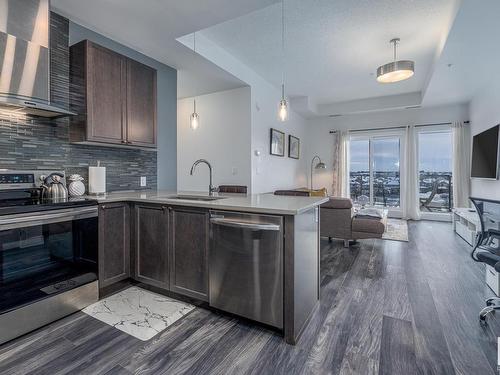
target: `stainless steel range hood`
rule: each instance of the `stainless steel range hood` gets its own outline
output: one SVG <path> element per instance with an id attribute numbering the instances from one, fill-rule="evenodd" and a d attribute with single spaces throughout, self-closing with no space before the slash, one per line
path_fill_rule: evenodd
<path id="1" fill-rule="evenodd" d="M 50 41 L 49 37 L 50 21 L 49 0 L 0 0 L 0 107 L 27 114 L 44 117 L 59 117 L 75 114 L 50 104 Z"/>

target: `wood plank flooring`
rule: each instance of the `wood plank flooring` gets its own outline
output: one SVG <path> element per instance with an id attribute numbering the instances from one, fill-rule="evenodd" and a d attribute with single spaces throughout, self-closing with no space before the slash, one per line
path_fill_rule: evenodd
<path id="1" fill-rule="evenodd" d="M 77 313 L 0 347 L 0 374 L 278 374 L 458 374 L 496 374 L 496 338 L 500 333 L 500 325 L 494 316 L 487 328 L 479 326 L 477 315 L 486 298 L 493 294 L 484 284 L 484 268 L 469 258 L 470 247 L 452 232 L 451 224 L 432 222 L 410 223 L 410 239 L 408 243 L 378 240 L 364 240 L 346 250 L 339 241 L 321 243 L 321 303 L 297 346 L 288 346 L 278 334 L 251 323 L 199 308 L 148 342 L 140 341 L 81 313 Z"/>

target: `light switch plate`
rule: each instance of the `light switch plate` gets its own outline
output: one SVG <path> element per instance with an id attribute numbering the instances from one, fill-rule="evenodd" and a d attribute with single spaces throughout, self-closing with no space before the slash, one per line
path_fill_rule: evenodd
<path id="1" fill-rule="evenodd" d="M 140 179 L 140 185 L 141 187 L 145 187 L 147 183 L 146 180 L 146 176 L 141 176 Z"/>

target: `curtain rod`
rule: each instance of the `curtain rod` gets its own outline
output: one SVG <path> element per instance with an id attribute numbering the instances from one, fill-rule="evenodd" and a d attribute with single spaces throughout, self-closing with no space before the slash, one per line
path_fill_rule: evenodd
<path id="1" fill-rule="evenodd" d="M 360 132 L 373 131 L 380 130 L 384 130 L 403 129 L 408 127 L 406 126 L 396 126 L 392 127 L 377 128 L 361 129 L 350 130 L 349 133 Z M 420 124 L 414 125 L 414 127 L 439 126 L 440 125 L 450 125 L 453 123 L 451 122 L 446 122 L 444 123 Z M 337 130 L 332 130 L 328 133 L 333 134 L 339 131 Z M 464 121 L 465 125 L 469 123 L 469 121 Z"/>

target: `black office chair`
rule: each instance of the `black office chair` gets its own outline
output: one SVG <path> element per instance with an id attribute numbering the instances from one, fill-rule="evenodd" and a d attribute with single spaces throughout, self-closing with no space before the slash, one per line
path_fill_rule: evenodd
<path id="1" fill-rule="evenodd" d="M 498 272 L 500 272 L 500 208 L 500 201 L 470 197 L 471 200 L 479 216 L 481 226 L 481 230 L 476 239 L 476 243 L 472 251 L 471 255 L 474 261 L 485 263 L 492 267 Z M 486 299 L 486 307 L 482 309 L 479 315 L 481 324 L 487 324 L 486 320 L 486 316 L 496 310 L 500 310 L 500 298 L 496 297 Z"/>

